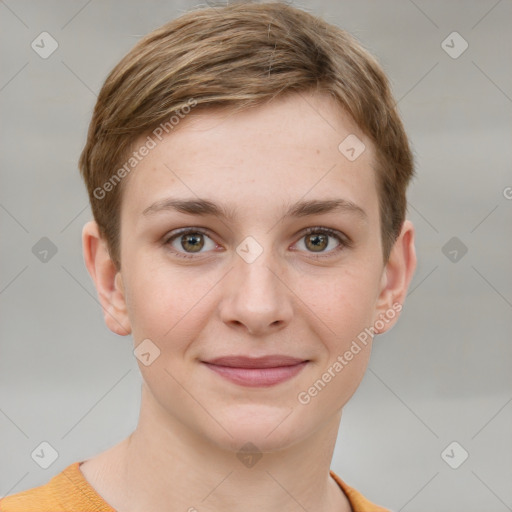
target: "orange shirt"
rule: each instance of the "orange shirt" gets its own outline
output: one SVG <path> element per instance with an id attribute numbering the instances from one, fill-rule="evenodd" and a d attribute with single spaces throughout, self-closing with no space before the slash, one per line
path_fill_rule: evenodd
<path id="1" fill-rule="evenodd" d="M 74 462 L 60 473 L 55 476 L 47 483 L 0 499 L 0 512 L 117 512 L 107 503 L 103 499 L 87 481 L 79 468 L 80 462 Z M 331 475 L 346 495 L 354 512 L 390 512 L 388 510 L 373 504 L 364 498 L 360 493 L 343 482 L 334 472 L 330 471 Z"/>

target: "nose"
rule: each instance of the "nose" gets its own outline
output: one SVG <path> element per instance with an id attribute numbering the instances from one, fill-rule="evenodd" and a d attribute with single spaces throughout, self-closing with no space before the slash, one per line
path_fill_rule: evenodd
<path id="1" fill-rule="evenodd" d="M 268 250 L 259 255 L 254 261 L 247 260 L 237 254 L 234 256 L 232 269 L 227 275 L 223 281 L 222 299 L 219 306 L 222 321 L 234 328 L 245 331 L 249 334 L 255 336 L 264 336 L 285 328 L 290 323 L 293 313 L 292 292 L 285 276 L 286 270 L 271 253 L 273 251 Z"/>

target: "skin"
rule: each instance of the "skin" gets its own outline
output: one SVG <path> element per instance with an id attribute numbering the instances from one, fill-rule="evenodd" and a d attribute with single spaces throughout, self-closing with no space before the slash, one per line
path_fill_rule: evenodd
<path id="1" fill-rule="evenodd" d="M 343 408 L 361 382 L 371 354 L 371 340 L 351 359 L 307 405 L 297 400 L 299 391 L 307 391 L 350 346 L 360 333 L 386 317 L 381 333 L 391 328 L 400 314 L 389 316 L 394 304 L 403 304 L 416 264 L 413 224 L 406 219 L 386 265 L 383 261 L 372 143 L 328 95 L 302 93 L 278 98 L 269 104 L 233 115 L 221 110 L 191 113 L 140 162 L 123 183 L 121 218 L 121 271 L 117 271 L 94 222 L 87 223 L 83 231 L 84 260 L 98 290 L 107 326 L 118 335 L 133 335 L 134 347 L 149 338 L 161 353 L 148 367 L 137 359 L 143 380 L 140 416 L 136 430 L 118 445 L 84 462 L 79 469 L 107 502 L 121 512 L 146 509 L 156 512 L 172 510 L 226 511 L 233 510 L 280 512 L 306 509 L 324 512 L 351 510 L 347 498 L 328 474 Z M 226 381 L 200 362 L 230 354 L 253 356 L 283 354 L 310 360 L 303 370 L 290 380 L 265 388 L 248 388 Z M 193 215 L 168 209 L 144 216 L 144 209 L 168 197 L 184 199 L 204 199 L 234 208 L 237 215 L 229 221 L 210 215 Z M 348 199 L 364 210 L 365 218 L 351 211 L 337 211 L 302 217 L 282 218 L 286 207 L 300 200 Z M 309 227 L 332 228 L 348 237 L 352 244 L 344 247 L 335 237 L 323 238 L 318 252 L 303 231 Z M 165 243 L 179 228 L 205 228 L 207 235 L 196 235 L 205 244 L 197 253 L 179 237 Z M 365 143 L 366 150 L 352 163 L 337 148 L 350 133 Z M 253 263 L 247 263 L 235 250 L 247 236 L 253 237 L 264 251 Z M 235 455 L 249 441 L 263 454 L 256 464 L 247 468 Z"/>

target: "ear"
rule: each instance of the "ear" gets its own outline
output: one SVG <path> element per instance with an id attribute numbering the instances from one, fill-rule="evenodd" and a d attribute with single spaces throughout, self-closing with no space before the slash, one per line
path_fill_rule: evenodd
<path id="1" fill-rule="evenodd" d="M 90 221 L 84 227 L 82 233 L 83 254 L 86 266 L 94 282 L 102 308 L 106 325 L 112 332 L 123 336 L 131 333 L 131 326 L 127 312 L 125 296 L 121 273 L 116 267 L 110 256 L 106 242 L 100 234 L 96 221 Z"/>
<path id="2" fill-rule="evenodd" d="M 388 261 L 383 271 L 376 308 L 376 316 L 374 320 L 375 332 L 381 334 L 389 330 L 396 322 L 403 305 L 412 277 L 416 268 L 417 261 L 414 244 L 414 227 L 411 221 L 405 219 L 400 233 L 392 248 Z"/>

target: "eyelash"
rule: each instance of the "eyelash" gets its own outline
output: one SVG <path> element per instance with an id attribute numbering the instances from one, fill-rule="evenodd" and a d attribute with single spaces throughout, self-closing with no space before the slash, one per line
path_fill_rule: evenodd
<path id="1" fill-rule="evenodd" d="M 311 227 L 302 232 L 299 240 L 312 233 L 319 233 L 326 234 L 338 240 L 339 246 L 334 249 L 327 252 L 326 255 L 315 255 L 312 253 L 314 259 L 322 259 L 339 253 L 344 248 L 348 248 L 352 247 L 352 241 L 347 236 L 340 232 L 326 227 L 317 226 L 315 227 Z M 188 234 L 195 234 L 200 233 L 209 237 L 208 231 L 202 228 L 197 227 L 193 228 L 185 228 L 171 235 L 164 240 L 164 245 L 167 246 L 173 241 L 181 236 Z M 194 255 L 200 253 L 185 253 L 171 249 L 174 255 L 187 259 L 192 259 L 197 257 Z"/>

